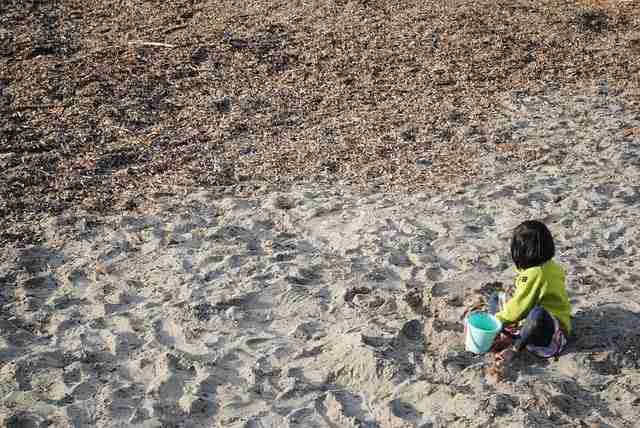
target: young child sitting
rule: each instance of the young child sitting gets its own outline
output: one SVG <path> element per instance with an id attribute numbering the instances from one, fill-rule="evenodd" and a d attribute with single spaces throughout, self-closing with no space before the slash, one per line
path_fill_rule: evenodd
<path id="1" fill-rule="evenodd" d="M 511 243 L 511 255 L 518 273 L 513 293 L 507 292 L 493 293 L 489 302 L 489 312 L 495 315 L 504 325 L 503 333 L 494 344 L 494 349 L 500 352 L 498 358 L 506 361 L 510 360 L 520 351 L 526 347 L 529 351 L 541 357 L 547 358 L 559 355 L 562 351 L 571 332 L 571 308 L 565 285 L 565 273 L 562 267 L 554 261 L 555 247 L 551 233 L 545 225 L 538 221 L 525 221 L 515 228 Z"/>

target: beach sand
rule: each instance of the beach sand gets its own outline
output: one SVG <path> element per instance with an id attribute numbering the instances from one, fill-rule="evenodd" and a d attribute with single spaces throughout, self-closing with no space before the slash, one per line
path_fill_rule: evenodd
<path id="1" fill-rule="evenodd" d="M 637 270 L 640 139 L 640 116 L 625 109 L 624 99 L 587 94 L 574 96 L 554 95 L 506 97 L 500 121 L 513 139 L 524 138 L 543 149 L 546 155 L 531 162 L 509 162 L 489 153 L 482 158 L 482 176 L 449 192 L 384 192 L 374 185 L 364 190 L 345 183 L 293 185 L 245 195 L 188 187 L 149 195 L 134 208 L 102 216 L 75 208 L 45 219 L 37 226 L 43 239 L 36 245 L 10 244 L 0 252 L 0 398 L 0 413 L 6 426 L 105 427 L 488 427 L 634 427 L 640 415 L 640 295 Z M 557 359 L 543 360 L 524 354 L 506 368 L 495 367 L 492 354 L 476 355 L 464 351 L 462 314 L 482 298 L 482 285 L 493 281 L 512 282 L 515 275 L 508 250 L 512 229 L 524 219 L 544 220 L 556 239 L 557 259 L 566 268 L 575 334 L 564 353 Z"/>

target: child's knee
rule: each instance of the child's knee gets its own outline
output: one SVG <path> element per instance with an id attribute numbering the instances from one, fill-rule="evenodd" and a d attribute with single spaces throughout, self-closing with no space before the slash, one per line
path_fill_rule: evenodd
<path id="1" fill-rule="evenodd" d="M 546 311 L 541 305 L 537 305 L 532 308 L 527 317 L 529 319 L 533 321 L 539 322 L 543 320 L 546 315 Z"/>
<path id="2" fill-rule="evenodd" d="M 500 293 L 498 292 L 493 292 L 489 297 L 489 301 L 498 303 L 500 300 Z"/>
<path id="3" fill-rule="evenodd" d="M 490 296 L 488 302 L 488 309 L 489 313 L 494 314 L 500 311 L 501 310 L 500 293 L 498 292 L 493 292 Z"/>

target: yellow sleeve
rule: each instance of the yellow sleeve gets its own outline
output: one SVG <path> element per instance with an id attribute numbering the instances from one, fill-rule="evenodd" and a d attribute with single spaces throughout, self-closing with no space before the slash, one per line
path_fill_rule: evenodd
<path id="1" fill-rule="evenodd" d="M 538 300 L 542 283 L 542 275 L 539 269 L 533 268 L 520 273 L 516 279 L 516 291 L 512 298 L 507 301 L 504 308 L 495 316 L 506 325 L 513 324 L 518 322 L 525 318 L 531 308 L 535 305 Z"/>

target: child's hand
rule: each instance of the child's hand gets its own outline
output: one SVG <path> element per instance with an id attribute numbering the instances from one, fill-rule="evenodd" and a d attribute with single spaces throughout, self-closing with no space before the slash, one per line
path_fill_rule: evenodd
<path id="1" fill-rule="evenodd" d="M 508 348 L 496 354 L 496 360 L 500 362 L 507 363 L 508 363 L 514 359 L 517 354 L 517 352 L 512 348 Z"/>
<path id="2" fill-rule="evenodd" d="M 513 339 L 509 336 L 503 333 L 499 333 L 496 338 L 490 350 L 495 353 L 499 353 L 507 348 L 512 345 Z"/>

